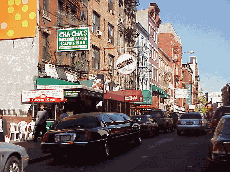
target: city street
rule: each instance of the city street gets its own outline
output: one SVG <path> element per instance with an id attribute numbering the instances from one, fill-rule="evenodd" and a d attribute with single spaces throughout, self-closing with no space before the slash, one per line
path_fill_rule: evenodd
<path id="1" fill-rule="evenodd" d="M 115 157 L 108 160 L 100 159 L 96 157 L 90 158 L 82 158 L 81 155 L 72 155 L 72 157 L 65 157 L 59 160 L 54 159 L 49 155 L 45 155 L 40 152 L 39 146 L 40 142 L 35 143 L 35 149 L 33 153 L 31 148 L 27 150 L 30 156 L 29 164 L 25 170 L 27 172 L 35 172 L 40 171 L 44 172 L 65 171 L 69 171 L 96 172 L 94 171 L 106 172 L 110 171 L 141 172 L 146 171 L 144 172 L 152 171 L 156 172 L 169 171 L 175 172 L 194 171 L 208 171 L 213 170 L 216 168 L 220 169 L 225 167 L 225 164 L 217 164 L 216 166 L 208 164 L 207 159 L 207 145 L 211 137 L 210 133 L 200 136 L 192 133 L 187 135 L 177 136 L 175 132 L 165 134 L 161 133 L 156 137 L 148 139 L 143 139 L 141 146 L 137 147 L 131 144 L 130 148 L 127 148 L 122 150 L 118 147 L 114 156 Z M 31 145 L 34 144 L 31 141 Z M 35 156 L 37 152 L 37 157 Z"/>

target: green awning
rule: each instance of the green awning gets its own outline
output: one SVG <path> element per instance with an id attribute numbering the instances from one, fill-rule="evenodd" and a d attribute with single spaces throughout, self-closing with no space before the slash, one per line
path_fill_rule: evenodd
<path id="1" fill-rule="evenodd" d="M 152 85 L 152 91 L 156 92 L 163 95 L 164 93 L 163 89 L 160 88 L 154 85 Z"/>
<path id="2" fill-rule="evenodd" d="M 79 82 L 81 83 L 80 84 L 84 85 L 88 87 L 92 87 L 94 80 L 83 80 Z"/>
<path id="3" fill-rule="evenodd" d="M 81 85 L 79 84 L 63 80 L 61 80 L 53 78 L 37 78 L 37 85 Z"/>
<path id="4" fill-rule="evenodd" d="M 148 90 L 142 90 L 143 100 L 143 102 L 137 102 L 134 104 L 147 104 L 145 105 L 149 104 L 152 104 L 152 96 L 150 91 Z"/>
<path id="5" fill-rule="evenodd" d="M 161 94 L 160 97 L 165 98 L 169 98 L 169 95 L 168 94 L 164 92 L 162 96 Z"/>

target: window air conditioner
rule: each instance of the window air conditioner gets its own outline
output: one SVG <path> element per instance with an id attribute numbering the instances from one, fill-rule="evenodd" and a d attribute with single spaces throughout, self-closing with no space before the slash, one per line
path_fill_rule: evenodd
<path id="1" fill-rule="evenodd" d="M 110 13 L 114 15 L 114 10 L 110 10 Z"/>
<path id="2" fill-rule="evenodd" d="M 110 39 L 108 39 L 108 43 L 112 43 L 112 40 Z"/>
<path id="3" fill-rule="evenodd" d="M 100 36 L 102 35 L 102 32 L 100 30 L 96 30 L 97 35 Z"/>

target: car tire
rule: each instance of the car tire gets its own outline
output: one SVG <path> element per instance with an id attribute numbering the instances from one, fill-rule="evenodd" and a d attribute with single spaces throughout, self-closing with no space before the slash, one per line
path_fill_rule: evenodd
<path id="1" fill-rule="evenodd" d="M 181 136 L 181 131 L 177 130 L 177 135 L 180 136 Z"/>
<path id="2" fill-rule="evenodd" d="M 138 146 L 141 145 L 142 140 L 140 135 L 139 134 L 136 138 L 135 136 L 134 142 L 136 143 L 134 144 Z"/>
<path id="3" fill-rule="evenodd" d="M 7 172 L 12 171 L 21 172 L 22 171 L 21 167 L 22 168 L 20 164 L 20 162 L 18 158 L 14 156 L 10 157 L 7 161 L 5 165 L 4 170 L 3 172 Z"/>

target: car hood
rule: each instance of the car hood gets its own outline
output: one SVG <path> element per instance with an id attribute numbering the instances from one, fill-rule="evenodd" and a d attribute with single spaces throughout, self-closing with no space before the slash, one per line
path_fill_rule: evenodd
<path id="1" fill-rule="evenodd" d="M 0 142 L 0 152 L 5 151 L 15 151 L 20 152 L 25 150 L 25 148 L 21 146 L 10 143 L 2 142 Z"/>

